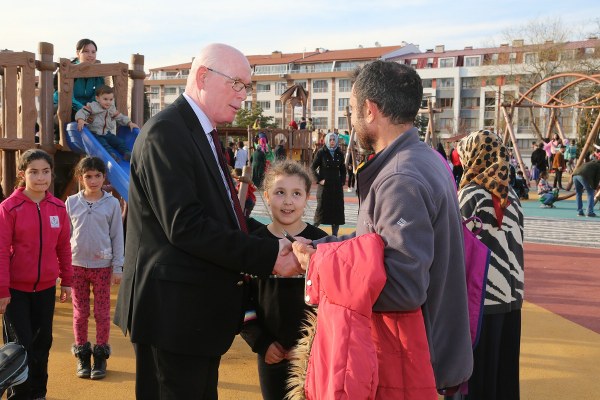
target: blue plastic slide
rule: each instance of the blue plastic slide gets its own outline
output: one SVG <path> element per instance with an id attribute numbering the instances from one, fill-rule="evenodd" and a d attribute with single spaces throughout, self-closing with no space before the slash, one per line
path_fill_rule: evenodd
<path id="1" fill-rule="evenodd" d="M 85 154 L 101 158 L 107 166 L 107 179 L 116 191 L 122 196 L 125 201 L 128 201 L 129 174 L 130 170 L 130 162 L 121 160 L 117 163 L 100 144 L 91 132 L 85 126 L 81 131 L 77 131 L 77 122 L 72 122 L 67 125 L 67 136 L 68 144 L 72 151 L 81 154 Z M 126 126 L 119 126 L 117 135 L 125 141 L 127 147 L 131 150 L 139 132 L 138 127 L 131 130 Z"/>

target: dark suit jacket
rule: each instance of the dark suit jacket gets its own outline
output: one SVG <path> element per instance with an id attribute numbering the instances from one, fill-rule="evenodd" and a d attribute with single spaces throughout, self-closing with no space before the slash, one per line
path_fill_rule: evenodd
<path id="1" fill-rule="evenodd" d="M 193 110 L 181 95 L 176 101 L 145 124 L 134 146 L 131 162 L 128 217 L 124 271 L 115 313 L 115 322 L 125 333 L 130 332 L 132 342 L 150 344 L 168 351 L 193 355 L 212 356 L 222 355 L 230 346 L 242 323 L 244 285 L 241 272 L 262 276 L 268 275 L 272 270 L 278 251 L 278 241 L 250 236 L 240 231 L 215 158 L 205 134 Z"/>

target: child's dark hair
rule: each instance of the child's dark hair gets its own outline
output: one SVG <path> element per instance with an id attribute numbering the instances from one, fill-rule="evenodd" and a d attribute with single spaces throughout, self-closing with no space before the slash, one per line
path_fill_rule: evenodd
<path id="1" fill-rule="evenodd" d="M 102 159 L 96 157 L 90 156 L 86 156 L 79 161 L 75 168 L 75 176 L 83 176 L 86 172 L 90 171 L 95 170 L 105 175 L 106 173 L 106 166 Z"/>
<path id="2" fill-rule="evenodd" d="M 53 158 L 46 152 L 40 149 L 31 149 L 26 151 L 20 156 L 17 168 L 19 172 L 24 172 L 27 168 L 31 162 L 38 160 L 45 160 L 50 166 L 52 172 L 54 168 Z M 25 180 L 22 176 L 18 176 L 16 186 L 19 187 L 25 187 Z"/>
<path id="3" fill-rule="evenodd" d="M 265 174 L 263 185 L 265 191 L 268 191 L 272 188 L 273 182 L 276 178 L 283 175 L 288 176 L 297 176 L 304 180 L 307 196 L 310 191 L 311 186 L 314 180 L 312 172 L 298 162 L 290 160 L 283 160 L 273 163 Z"/>
<path id="4" fill-rule="evenodd" d="M 96 89 L 95 94 L 96 96 L 100 96 L 104 94 L 113 94 L 114 92 L 113 88 L 109 86 L 105 85 L 101 85 L 97 88 Z"/>
<path id="5" fill-rule="evenodd" d="M 92 44 L 96 49 L 97 50 L 98 48 L 96 44 L 93 40 L 85 38 L 78 41 L 76 45 L 76 51 L 82 51 L 87 45 Z"/>

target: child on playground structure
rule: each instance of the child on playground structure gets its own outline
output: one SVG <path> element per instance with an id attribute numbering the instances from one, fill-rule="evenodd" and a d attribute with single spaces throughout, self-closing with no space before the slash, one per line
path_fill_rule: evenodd
<path id="1" fill-rule="evenodd" d="M 76 375 L 81 378 L 101 379 L 106 376 L 106 359 L 111 355 L 111 349 L 108 343 L 110 327 L 110 283 L 119 284 L 123 270 L 124 252 L 123 229 L 120 204 L 116 198 L 102 189 L 105 180 L 106 166 L 99 157 L 84 157 L 76 167 L 75 173 L 84 189 L 66 199 L 66 205 L 72 228 L 71 242 L 74 275 L 72 292 L 73 306 L 73 328 L 75 339 L 72 351 L 77 359 Z M 90 313 L 90 285 L 94 295 L 94 317 L 96 324 L 96 344 L 92 347 L 88 340 L 88 320 Z M 91 362 L 92 354 L 94 362 L 92 367 Z"/>
<path id="2" fill-rule="evenodd" d="M 60 302 L 65 302 L 70 297 L 72 277 L 69 219 L 63 202 L 47 191 L 52 181 L 54 163 L 50 155 L 39 148 L 23 152 L 18 163 L 18 188 L 0 204 L 0 314 L 4 314 L 4 342 L 17 342 L 27 349 L 29 376 L 25 382 L 8 390 L 8 399 L 45 399 L 47 391 L 49 353 L 52 343 L 52 328 L 56 297 L 57 278 L 61 278 Z"/>
<path id="3" fill-rule="evenodd" d="M 257 355 L 259 379 L 262 395 L 265 400 L 281 400 L 285 397 L 289 363 L 289 352 L 301 336 L 301 324 L 304 319 L 306 310 L 311 308 L 304 303 L 304 275 L 290 278 L 279 278 L 274 276 L 262 279 L 252 278 L 250 284 L 250 305 L 246 314 L 241 335 Z M 299 236 L 313 240 L 328 236 L 325 232 L 301 220 L 308 200 L 312 179 L 309 171 L 297 162 L 287 160 L 274 163 L 264 176 L 264 198 L 271 213 L 272 222 L 251 233 L 262 237 L 283 238 L 284 230 L 292 236 Z"/>
<path id="4" fill-rule="evenodd" d="M 543 203 L 541 208 L 552 208 L 556 207 L 552 204 L 557 200 L 559 188 L 553 189 L 547 180 L 549 175 L 547 170 L 540 172 L 540 177 L 538 185 L 538 189 L 539 201 Z"/>
<path id="5" fill-rule="evenodd" d="M 119 156 L 116 152 L 120 153 L 126 162 L 131 158 L 131 152 L 122 139 L 116 136 L 116 122 L 131 129 L 139 127 L 126 116 L 119 112 L 114 105 L 114 92 L 112 88 L 106 85 L 102 85 L 96 89 L 96 101 L 89 103 L 78 111 L 75 116 L 77 123 L 78 130 L 81 131 L 84 125 L 88 124 L 88 128 L 94 135 L 99 142 L 115 160 L 119 161 Z"/>

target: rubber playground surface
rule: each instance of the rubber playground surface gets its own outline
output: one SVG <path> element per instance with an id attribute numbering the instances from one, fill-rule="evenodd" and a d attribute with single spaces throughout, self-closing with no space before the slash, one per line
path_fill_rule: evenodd
<path id="1" fill-rule="evenodd" d="M 600 376 L 600 275 L 600 243 L 591 247 L 576 247 L 537 243 L 525 243 L 525 302 L 523 310 L 523 324 L 521 354 L 521 398 L 535 400 L 600 399 L 597 380 Z M 94 381 L 75 378 L 75 359 L 69 350 L 73 340 L 71 304 L 57 304 L 54 326 L 54 341 L 50 356 L 50 371 L 48 399 L 120 400 L 134 398 L 135 360 L 131 344 L 114 325 L 111 330 L 111 342 L 113 354 L 108 361 L 108 375 L 104 380 Z M 261 400 L 256 369 L 256 356 L 238 335 L 230 351 L 222 357 L 219 384 L 219 398 L 227 400 Z M 561 201 L 552 209 L 541 209 L 539 201 L 523 201 L 525 216 L 533 217 L 571 219 L 575 225 L 577 220 L 574 200 Z M 356 198 L 353 193 L 345 193 L 346 202 L 355 202 Z M 339 234 L 350 233 L 354 228 L 343 226 Z M 90 342 L 94 337 L 94 323 L 90 322 Z M 113 309 L 117 288 L 113 287 L 112 293 Z"/>

